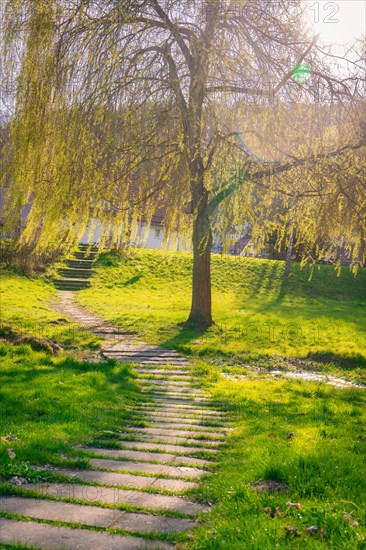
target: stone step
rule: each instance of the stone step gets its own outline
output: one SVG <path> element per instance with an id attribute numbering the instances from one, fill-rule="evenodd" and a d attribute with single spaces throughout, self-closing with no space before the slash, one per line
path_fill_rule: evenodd
<path id="1" fill-rule="evenodd" d="M 78 292 L 85 289 L 89 287 L 90 285 L 81 286 L 67 285 L 57 284 L 56 282 L 55 287 L 56 289 L 60 291 L 64 291 L 68 292 L 72 291 L 73 292 Z"/>
<path id="2" fill-rule="evenodd" d="M 151 387 L 166 388 L 166 387 L 178 389 L 181 388 L 187 389 L 192 388 L 192 386 L 190 382 L 182 380 L 176 380 L 178 381 L 170 380 L 158 380 L 148 379 L 143 381 L 144 384 L 149 384 Z"/>
<path id="3" fill-rule="evenodd" d="M 190 384 L 182 387 L 178 386 L 170 385 L 169 381 L 164 381 L 164 384 L 160 385 L 156 385 L 151 381 L 145 381 L 140 380 L 140 386 L 143 391 L 149 391 L 155 393 L 166 395 L 190 396 L 201 397 L 205 397 L 204 392 L 195 390 Z"/>
<path id="4" fill-rule="evenodd" d="M 190 445 L 202 447 L 202 450 L 206 450 L 207 447 L 212 448 L 217 447 L 223 444 L 223 443 L 219 441 L 206 438 L 205 440 L 201 439 L 193 438 L 186 438 L 164 435 L 166 434 L 150 434 L 148 433 L 144 434 L 135 432 L 133 433 L 129 432 L 124 435 L 134 435 L 134 440 L 130 443 L 144 442 L 146 441 L 152 445 L 155 444 L 171 444 L 177 446 L 186 445 Z"/>
<path id="5" fill-rule="evenodd" d="M 165 365 L 176 366 L 180 367 L 184 364 L 189 364 L 184 361 L 178 361 L 175 359 L 167 359 L 163 357 L 159 357 L 152 359 L 144 356 L 136 355 L 127 355 L 123 357 L 119 357 L 112 354 L 102 352 L 102 356 L 107 357 L 105 358 L 115 359 L 122 363 L 134 363 L 147 366 L 147 365 L 158 366 Z"/>
<path id="6" fill-rule="evenodd" d="M 164 348 L 160 346 L 148 344 L 146 343 L 140 342 L 137 347 L 138 350 L 145 351 L 152 351 L 150 352 L 157 351 L 162 352 L 173 353 L 180 356 L 175 350 L 171 350 Z M 122 352 L 130 351 L 136 349 L 136 345 L 126 343 L 116 344 L 116 345 L 104 348 L 105 351 L 118 352 L 124 353 Z"/>
<path id="7" fill-rule="evenodd" d="M 160 405 L 154 406 L 154 404 L 147 403 L 145 404 L 140 404 L 139 412 L 144 413 L 160 413 L 164 415 L 168 413 L 169 415 L 174 414 L 188 416 L 212 416 L 225 418 L 225 415 L 219 411 L 213 410 L 206 406 L 198 407 L 194 407 L 189 405 L 185 406 L 180 404 L 176 406 L 172 405 Z"/>
<path id="8" fill-rule="evenodd" d="M 175 465 L 177 464 L 202 468 L 209 466 L 211 462 L 207 460 L 191 457 L 184 455 L 177 456 L 176 454 L 161 452 L 163 453 L 129 450 L 110 449 L 91 447 L 81 447 L 77 449 L 90 453 L 102 456 L 106 456 L 111 458 L 124 459 L 130 461 L 143 461 L 162 464 Z"/>
<path id="9" fill-rule="evenodd" d="M 175 426 L 191 425 L 194 426 L 199 425 L 204 426 L 203 422 L 208 422 L 216 424 L 214 427 L 220 427 L 220 429 L 226 425 L 220 420 L 214 419 L 210 417 L 204 416 L 196 417 L 198 418 L 180 417 L 178 418 L 173 416 L 171 417 L 164 416 L 162 419 L 161 415 L 157 415 L 151 414 L 149 417 L 144 419 L 148 426 L 156 425 L 156 423 L 162 424 L 163 423 L 169 425 L 171 424 Z"/>
<path id="10" fill-rule="evenodd" d="M 202 416 L 204 415 L 196 416 L 184 416 L 183 414 L 179 416 L 172 414 L 166 413 L 163 418 L 159 415 L 151 414 L 147 420 L 146 418 L 147 423 L 150 419 L 153 423 L 154 421 L 161 422 L 165 422 L 169 424 L 174 422 L 176 424 L 180 423 L 180 425 L 185 424 L 190 424 L 192 425 L 197 424 L 201 424 L 201 426 L 205 426 L 207 422 L 209 423 L 214 423 L 215 428 L 217 424 L 221 427 L 227 425 L 221 421 L 223 420 L 210 416 Z"/>
<path id="11" fill-rule="evenodd" d="M 163 542 L 150 540 L 137 537 L 118 535 L 93 531 L 86 529 L 78 529 L 67 527 L 63 527 L 33 522 L 13 520 L 2 518 L 0 520 L 0 540 L 3 544 L 12 545 L 19 544 L 49 550 L 59 549 L 78 550 L 102 549 L 115 550 L 121 550 L 172 549 L 176 546 Z"/>
<path id="12" fill-rule="evenodd" d="M 60 499 L 75 499 L 97 504 L 101 503 L 106 504 L 123 505 L 127 505 L 159 511 L 167 510 L 184 513 L 193 516 L 198 513 L 208 511 L 209 507 L 203 504 L 191 501 L 182 497 L 171 495 L 164 495 L 153 493 L 143 492 L 135 489 L 127 490 L 100 486 L 86 485 L 71 483 L 38 483 L 22 486 L 23 490 L 35 491 L 43 496 L 56 497 Z"/>
<path id="13" fill-rule="evenodd" d="M 137 462 L 127 461 L 127 462 L 116 460 L 95 458 L 91 458 L 90 463 L 93 468 L 108 470 L 130 472 L 138 472 L 142 474 L 165 475 L 174 478 L 188 477 L 194 479 L 198 478 L 202 475 L 209 473 L 204 470 L 192 467 L 177 467 L 160 464 L 153 464 L 145 462 Z"/>
<path id="14" fill-rule="evenodd" d="M 155 380 L 163 382 L 178 382 L 182 379 L 182 382 L 190 382 L 190 376 L 185 376 L 173 374 L 159 375 L 154 376 L 150 374 L 147 374 L 138 372 L 136 378 L 140 382 L 146 383 L 154 382 Z M 133 373 L 136 375 L 136 372 Z"/>
<path id="15" fill-rule="evenodd" d="M 210 403 L 209 399 L 201 395 L 197 394 L 190 394 L 186 395 L 182 394 L 178 394 L 170 392 L 163 393 L 154 391 L 141 390 L 142 395 L 150 398 L 151 402 L 158 406 L 183 405 L 190 405 L 196 408 L 204 408 L 207 406 L 209 409 Z"/>
<path id="16" fill-rule="evenodd" d="M 207 410 L 216 411 L 216 410 L 209 400 L 205 398 L 201 403 L 197 403 L 196 398 L 194 399 L 191 398 L 187 399 L 181 396 L 178 398 L 166 398 L 154 397 L 154 401 L 142 402 L 141 405 L 142 407 L 146 406 L 146 407 L 158 409 L 168 407 L 178 411 L 182 409 L 192 409 Z M 203 398 L 204 394 L 199 398 Z"/>
<path id="17" fill-rule="evenodd" d="M 66 263 L 67 267 L 75 268 L 90 269 L 93 267 L 94 262 L 91 260 L 67 260 Z"/>
<path id="18" fill-rule="evenodd" d="M 211 434 L 209 433 L 221 434 L 225 435 L 226 433 L 232 429 L 225 427 L 213 427 L 201 426 L 197 424 L 193 424 L 175 423 L 152 422 L 148 421 L 148 426 L 146 429 L 155 428 L 164 430 L 167 434 L 171 430 L 181 430 L 179 429 L 201 432 Z"/>
<path id="19" fill-rule="evenodd" d="M 219 415 L 207 414 L 201 411 L 202 412 L 178 411 L 172 410 L 166 409 L 168 410 L 158 410 L 156 411 L 152 410 L 144 412 L 140 411 L 141 414 L 143 414 L 143 421 L 148 422 L 150 421 L 150 419 L 156 420 L 157 417 L 162 422 L 171 421 L 169 422 L 177 423 L 182 422 L 186 420 L 195 420 L 199 421 L 206 420 L 211 420 L 215 422 L 225 422 L 226 418 Z"/>
<path id="20" fill-rule="evenodd" d="M 200 398 L 204 398 L 205 394 L 201 391 L 197 391 L 193 389 L 189 386 L 180 388 L 175 386 L 169 386 L 167 382 L 165 386 L 154 386 L 153 384 L 142 382 L 140 385 L 143 392 L 149 392 L 155 395 L 156 394 L 161 395 L 185 397 L 189 398 L 193 396 Z"/>
<path id="21" fill-rule="evenodd" d="M 90 286 L 90 281 L 86 279 L 78 278 L 80 279 L 74 278 L 64 278 L 60 279 L 56 279 L 54 280 L 55 286 L 64 286 L 79 288 L 83 287 L 85 288 Z"/>
<path id="22" fill-rule="evenodd" d="M 132 352 L 128 354 L 121 356 L 117 354 L 101 351 L 102 355 L 109 358 L 113 358 L 121 362 L 131 362 L 139 364 L 143 366 L 144 368 L 155 367 L 159 368 L 164 367 L 171 367 L 176 368 L 189 367 L 190 365 L 185 358 L 179 359 L 181 358 L 168 357 L 163 355 L 159 355 L 151 356 L 139 353 Z"/>
<path id="23" fill-rule="evenodd" d="M 185 491 L 193 488 L 197 488 L 198 484 L 194 482 L 177 479 L 167 479 L 145 476 L 139 476 L 131 474 L 127 474 L 86 470 L 77 470 L 57 469 L 55 471 L 68 477 L 81 479 L 81 480 L 89 482 L 95 482 L 104 485 L 137 489 L 164 489 L 175 492 Z"/>
<path id="24" fill-rule="evenodd" d="M 158 359 L 160 360 L 164 359 L 166 361 L 170 360 L 180 364 L 188 364 L 187 359 L 181 356 L 176 355 L 163 352 L 155 351 L 146 351 L 138 349 L 138 345 L 136 343 L 136 349 L 123 352 L 119 351 L 115 351 L 107 350 L 103 348 L 102 353 L 120 360 L 131 357 L 141 357 L 145 360 L 150 359 L 153 361 Z"/>
<path id="25" fill-rule="evenodd" d="M 89 278 L 92 274 L 92 270 L 82 269 L 60 268 L 58 271 L 61 276 L 67 278 L 78 278 L 85 279 Z"/>
<path id="26" fill-rule="evenodd" d="M 165 444 L 152 443 L 146 442 L 134 441 L 118 440 L 118 443 L 123 446 L 123 449 L 130 450 L 142 450 L 162 452 L 167 452 L 179 455 L 180 454 L 188 454 L 204 451 L 214 455 L 217 451 L 214 449 L 188 446 L 184 446 Z"/>
<path id="27" fill-rule="evenodd" d="M 96 259 L 97 255 L 97 251 L 93 251 L 82 250 L 74 252 L 73 257 L 77 259 L 82 259 L 94 261 Z"/>
<path id="28" fill-rule="evenodd" d="M 130 434 L 148 434 L 167 437 L 179 439 L 179 438 L 190 439 L 197 439 L 201 441 L 205 439 L 212 441 L 218 440 L 221 441 L 225 439 L 225 435 L 221 434 L 215 434 L 214 432 L 210 432 L 187 430 L 180 430 L 176 429 L 170 430 L 164 430 L 164 428 L 147 428 L 135 428 L 125 429 L 125 433 Z"/>
<path id="29" fill-rule="evenodd" d="M 221 422 L 226 420 L 226 418 L 219 415 L 206 414 L 203 412 L 179 412 L 167 410 L 165 411 L 156 411 L 153 410 L 144 412 L 143 420 L 148 422 L 150 418 L 155 420 L 157 418 L 161 419 L 162 422 L 166 421 L 179 422 L 190 420 L 196 420 L 200 421 L 205 420 L 211 420 L 215 422 Z"/>
<path id="30" fill-rule="evenodd" d="M 190 399 L 190 400 L 181 399 L 177 402 L 167 401 L 159 399 L 157 400 L 140 403 L 140 407 L 144 410 L 147 408 L 157 410 L 162 410 L 168 408 L 177 411 L 177 412 L 187 410 L 187 411 L 192 410 L 207 411 L 218 412 L 222 411 L 217 411 L 211 403 L 206 401 L 202 403 L 197 404 L 197 402 Z"/>
<path id="31" fill-rule="evenodd" d="M 158 391 L 151 389 L 142 389 L 141 391 L 142 395 L 146 395 L 152 397 L 155 401 L 160 403 L 165 401 L 171 403 L 182 403 L 186 402 L 188 403 L 193 402 L 198 406 L 209 403 L 209 399 L 204 397 L 200 394 L 190 393 L 181 393 L 169 391 L 166 392 Z"/>
<path id="32" fill-rule="evenodd" d="M 119 329 L 111 326 L 109 328 L 106 324 L 102 324 L 99 331 L 100 334 L 111 335 L 128 336 L 126 337 L 134 336 L 138 333 L 136 331 Z"/>
<path id="33" fill-rule="evenodd" d="M 138 366 L 134 368 L 138 371 L 154 374 L 154 371 L 157 371 L 157 374 L 168 374 L 166 375 L 172 374 L 172 371 L 179 371 L 178 374 L 187 375 L 189 375 L 189 371 L 186 367 L 182 368 L 178 368 L 169 366 L 165 366 L 161 368 L 152 366 L 148 367 L 140 367 Z"/>
<path id="34" fill-rule="evenodd" d="M 134 367 L 134 371 L 141 377 L 144 378 L 143 374 L 144 375 L 151 376 L 153 380 L 168 379 L 171 377 L 176 377 L 183 380 L 189 380 L 191 377 L 186 370 L 168 369 L 159 369 L 140 367 Z"/>
<path id="35" fill-rule="evenodd" d="M 200 389 L 197 389 L 192 387 L 185 387 L 180 389 L 176 387 L 172 387 L 156 386 L 154 388 L 152 384 L 149 388 L 148 386 L 142 388 L 143 391 L 148 391 L 162 397 L 162 398 L 171 396 L 172 397 L 177 397 L 182 399 L 184 398 L 189 399 L 191 395 L 196 398 L 199 397 L 203 399 L 207 394 Z"/>
<path id="36" fill-rule="evenodd" d="M 169 357 L 184 358 L 174 350 L 170 350 L 156 346 L 145 346 L 140 344 L 136 344 L 136 346 L 128 346 L 119 345 L 114 347 L 108 348 L 102 348 L 105 352 L 118 354 L 122 356 L 129 353 L 134 352 L 143 353 L 147 355 L 157 355 L 161 356 L 165 355 Z"/>
<path id="37" fill-rule="evenodd" d="M 180 532 L 189 530 L 194 528 L 198 525 L 193 521 L 188 519 L 172 518 L 165 516 L 153 514 L 125 512 L 120 510 L 104 508 L 96 506 L 83 505 L 24 497 L 4 496 L 0 499 L 0 511 L 15 514 L 23 515 L 31 518 L 70 523 L 80 523 L 81 525 L 92 526 L 103 528 L 124 529 L 136 532 L 145 533 L 154 531 L 164 533 Z"/>

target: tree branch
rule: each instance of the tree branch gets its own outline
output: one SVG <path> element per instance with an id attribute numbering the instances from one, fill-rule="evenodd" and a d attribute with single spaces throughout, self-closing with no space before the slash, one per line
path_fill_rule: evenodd
<path id="1" fill-rule="evenodd" d="M 262 90 L 254 88 L 249 88 L 236 85 L 218 85 L 216 86 L 210 86 L 206 88 L 206 93 L 209 94 L 209 93 L 226 92 L 242 94 L 255 95 L 269 97 L 272 95 L 267 91 Z"/>
<path id="2" fill-rule="evenodd" d="M 267 170 L 261 170 L 253 173 L 245 172 L 237 174 L 224 183 L 224 185 L 229 184 L 212 198 L 207 207 L 209 215 L 212 215 L 220 203 L 241 187 L 245 181 L 252 181 L 267 189 L 271 189 L 261 182 L 265 177 L 279 174 L 290 170 L 290 169 L 302 166 L 309 162 L 315 162 L 322 159 L 330 159 L 344 154 L 350 151 L 358 150 L 365 145 L 365 140 L 363 140 L 354 146 L 348 145 L 329 153 L 324 153 L 317 155 L 312 155 L 294 162 L 278 166 L 275 166 Z M 297 198 L 319 194 L 315 191 L 298 193 L 292 193 L 278 188 L 277 191 L 284 195 Z"/>
<path id="3" fill-rule="evenodd" d="M 190 68 L 193 66 L 193 60 L 190 51 L 178 29 L 178 28 L 170 19 L 166 12 L 160 7 L 158 0 L 152 0 L 152 5 L 155 11 L 160 18 L 164 23 L 169 30 L 179 46 L 185 58 L 187 63 Z"/>

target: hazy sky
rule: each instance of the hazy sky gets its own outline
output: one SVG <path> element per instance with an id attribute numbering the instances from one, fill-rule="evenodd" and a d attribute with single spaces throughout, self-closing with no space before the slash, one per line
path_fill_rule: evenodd
<path id="1" fill-rule="evenodd" d="M 333 44 L 346 45 L 350 45 L 355 39 L 366 33 L 366 0 L 335 0 L 337 1 L 321 0 L 316 1 L 310 0 L 304 0 L 304 4 L 307 23 L 312 33 L 320 35 L 319 41 Z"/>

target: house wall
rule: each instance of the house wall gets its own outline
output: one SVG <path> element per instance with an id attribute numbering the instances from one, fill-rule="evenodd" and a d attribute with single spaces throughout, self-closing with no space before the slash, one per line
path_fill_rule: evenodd
<path id="1" fill-rule="evenodd" d="M 137 248 L 158 249 L 163 248 L 163 243 L 165 235 L 165 231 L 163 226 L 159 224 L 151 224 L 149 228 L 148 225 L 143 223 L 139 223 L 137 230 L 134 235 L 130 238 L 129 244 Z M 86 230 L 81 239 L 81 244 L 89 244 L 94 243 L 98 244 L 100 240 L 102 225 L 97 222 L 96 224 L 91 224 L 89 228 Z M 172 236 L 164 247 L 171 250 L 189 250 L 191 245 L 184 239 L 178 236 Z"/>

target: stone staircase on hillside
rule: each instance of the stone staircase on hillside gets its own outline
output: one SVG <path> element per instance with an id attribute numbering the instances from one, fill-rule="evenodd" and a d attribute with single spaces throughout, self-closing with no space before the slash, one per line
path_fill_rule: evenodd
<path id="1" fill-rule="evenodd" d="M 60 278 L 55 279 L 54 283 L 58 290 L 73 291 L 84 289 L 89 287 L 90 283 L 89 279 L 92 274 L 92 268 L 98 253 L 98 248 L 95 246 L 84 245 L 80 244 L 78 250 L 74 252 L 73 258 L 67 260 L 66 267 L 58 269 Z"/>

